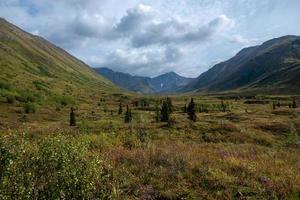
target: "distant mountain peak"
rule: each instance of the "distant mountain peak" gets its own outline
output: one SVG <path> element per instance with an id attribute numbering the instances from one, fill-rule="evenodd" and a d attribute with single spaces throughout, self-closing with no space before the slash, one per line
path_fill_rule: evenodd
<path id="1" fill-rule="evenodd" d="M 136 92 L 149 93 L 172 93 L 176 92 L 181 88 L 191 82 L 194 79 L 190 78 L 183 77 L 174 72 L 170 72 L 157 76 L 153 78 L 140 76 L 134 76 L 127 73 L 116 72 L 108 68 L 95 68 L 96 71 L 110 80 L 114 83 L 129 90 Z"/>

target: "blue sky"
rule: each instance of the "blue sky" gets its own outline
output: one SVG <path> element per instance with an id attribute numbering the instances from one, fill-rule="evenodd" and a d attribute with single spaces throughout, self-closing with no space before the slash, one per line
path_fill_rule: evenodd
<path id="1" fill-rule="evenodd" d="M 167 72 L 173 71 L 185 76 L 196 77 L 217 63 L 225 60 L 233 56 L 244 47 L 257 45 L 269 39 L 286 35 L 300 35 L 300 0 L 168 0 L 62 0 L 58 1 L 48 0 L 0 0 L 0 15 L 28 32 L 44 37 L 59 46 L 63 48 L 93 67 L 108 67 L 118 71 L 126 72 L 137 75 L 154 76 Z"/>

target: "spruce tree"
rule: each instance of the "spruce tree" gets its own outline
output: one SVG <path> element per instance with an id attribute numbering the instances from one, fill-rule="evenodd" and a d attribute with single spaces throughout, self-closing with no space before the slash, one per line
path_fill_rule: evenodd
<path id="1" fill-rule="evenodd" d="M 120 100 L 118 113 L 120 116 L 123 112 L 122 103 Z"/>
<path id="2" fill-rule="evenodd" d="M 160 114 L 161 118 L 161 121 L 164 122 L 168 122 L 170 117 L 171 111 L 170 107 L 169 107 L 170 105 L 168 101 L 169 100 L 167 100 L 163 102 Z"/>
<path id="3" fill-rule="evenodd" d="M 279 107 L 280 109 L 281 105 L 280 100 L 279 102 L 278 100 L 277 107 Z"/>
<path id="4" fill-rule="evenodd" d="M 189 117 L 190 120 L 195 121 L 196 121 L 196 112 L 194 100 L 195 99 L 191 98 L 191 102 L 189 104 L 187 109 L 187 113 Z"/>
<path id="5" fill-rule="evenodd" d="M 130 123 L 132 121 L 132 117 L 131 110 L 130 111 L 128 104 L 126 108 L 125 118 L 125 120 L 124 118 L 125 123 Z"/>
<path id="6" fill-rule="evenodd" d="M 226 112 L 226 106 L 223 100 L 221 100 L 221 106 L 222 112 Z"/>
<path id="7" fill-rule="evenodd" d="M 292 108 L 295 108 L 293 109 L 297 108 L 296 100 L 295 97 L 293 99 Z"/>
<path id="8" fill-rule="evenodd" d="M 273 110 L 276 110 L 276 105 L 274 100 L 272 104 Z"/>
<path id="9" fill-rule="evenodd" d="M 155 107 L 155 119 L 157 123 L 160 121 L 160 113 L 159 104 L 157 103 Z"/>
<path id="10" fill-rule="evenodd" d="M 76 121 L 74 109 L 75 108 L 71 107 L 70 118 L 70 126 L 76 126 Z"/>
<path id="11" fill-rule="evenodd" d="M 187 105 L 185 104 L 183 108 L 183 112 L 186 113 L 187 113 Z"/>
<path id="12" fill-rule="evenodd" d="M 169 109 L 169 112 L 172 113 L 173 111 L 173 107 L 171 98 L 167 97 L 166 101 Z"/>

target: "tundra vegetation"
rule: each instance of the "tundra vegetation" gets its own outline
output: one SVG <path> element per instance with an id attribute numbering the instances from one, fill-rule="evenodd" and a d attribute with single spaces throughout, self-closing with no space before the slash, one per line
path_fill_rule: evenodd
<path id="1" fill-rule="evenodd" d="M 4 83 L 0 85 L 0 199 L 300 199 L 300 121 L 299 96 L 275 96 L 223 95 L 163 96 L 144 96 L 128 94 L 89 94 L 67 95 L 46 94 L 40 91 L 46 90 L 48 85 L 35 81 L 36 92 L 20 91 Z"/>

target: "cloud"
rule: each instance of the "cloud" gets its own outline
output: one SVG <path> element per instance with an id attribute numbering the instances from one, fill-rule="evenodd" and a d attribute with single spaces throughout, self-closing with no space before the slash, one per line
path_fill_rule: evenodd
<path id="1" fill-rule="evenodd" d="M 128 10 L 127 9 L 127 14 L 121 18 L 120 22 L 116 25 L 115 30 L 118 33 L 124 33 L 124 34 L 128 33 L 130 34 L 134 32 L 140 28 L 143 24 L 144 23 L 151 19 L 153 12 L 153 10 L 151 6 L 141 4 L 136 7 Z"/>
<path id="2" fill-rule="evenodd" d="M 229 37 L 229 41 L 233 42 L 234 43 L 240 44 L 244 47 L 246 47 L 256 43 L 261 40 L 254 38 L 245 38 L 244 36 L 237 34 L 235 34 Z"/>
<path id="3" fill-rule="evenodd" d="M 113 52 L 109 54 L 103 59 L 94 59 L 90 61 L 94 66 L 101 67 L 107 67 L 119 71 L 128 72 L 132 74 L 137 74 L 141 75 L 142 74 L 152 76 L 157 75 L 158 72 L 163 73 L 173 71 L 174 64 L 175 64 L 183 57 L 183 52 L 177 48 L 173 46 L 167 46 L 166 48 L 150 49 L 118 49 Z"/>

